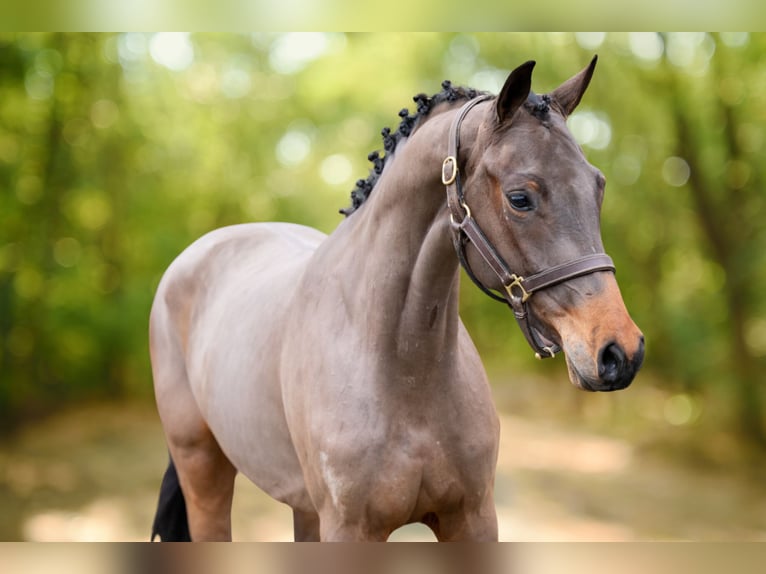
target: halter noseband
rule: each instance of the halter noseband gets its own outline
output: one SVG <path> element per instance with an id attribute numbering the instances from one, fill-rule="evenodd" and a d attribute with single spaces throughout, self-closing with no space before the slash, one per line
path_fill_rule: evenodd
<path id="1" fill-rule="evenodd" d="M 446 188 L 454 245 L 461 265 L 471 280 L 485 293 L 495 300 L 508 303 L 512 309 L 522 332 L 539 359 L 553 357 L 562 348 L 549 340 L 530 324 L 528 300 L 536 292 L 581 276 L 601 271 L 616 271 L 612 259 L 604 253 L 587 255 L 568 261 L 527 277 L 514 274 L 480 228 L 465 201 L 458 165 L 460 126 L 469 111 L 478 104 L 493 97 L 487 94 L 473 99 L 463 105 L 453 120 L 449 131 L 448 154 L 442 165 L 442 181 Z M 466 256 L 465 245 L 470 241 L 501 282 L 503 287 L 502 295 L 498 295 L 482 283 L 471 269 Z"/>

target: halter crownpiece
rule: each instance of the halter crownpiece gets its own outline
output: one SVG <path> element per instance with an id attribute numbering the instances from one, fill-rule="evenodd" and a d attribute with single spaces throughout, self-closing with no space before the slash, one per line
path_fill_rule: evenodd
<path id="1" fill-rule="evenodd" d="M 495 300 L 507 303 L 512 309 L 523 334 L 539 359 L 552 357 L 562 349 L 543 335 L 531 325 L 528 301 L 534 293 L 578 277 L 600 271 L 616 271 L 612 259 L 604 253 L 587 255 L 568 261 L 527 277 L 512 273 L 504 260 L 483 232 L 473 217 L 465 199 L 458 163 L 460 128 L 462 122 L 470 110 L 478 104 L 490 99 L 491 95 L 483 95 L 469 101 L 458 111 L 450 127 L 447 156 L 442 165 L 442 182 L 445 186 L 455 249 L 461 265 L 471 280 L 485 293 Z M 501 282 L 503 289 L 500 296 L 482 283 L 471 269 L 465 251 L 466 244 L 470 241 Z"/>

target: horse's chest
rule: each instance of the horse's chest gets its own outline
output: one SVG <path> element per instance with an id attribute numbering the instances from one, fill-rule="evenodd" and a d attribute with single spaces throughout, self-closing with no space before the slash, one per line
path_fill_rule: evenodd
<path id="1" fill-rule="evenodd" d="M 491 486 L 495 463 L 496 446 L 491 438 L 468 445 L 454 438 L 420 431 L 390 435 L 387 441 L 369 449 L 357 458 L 356 472 L 344 475 L 337 472 L 329 462 L 327 454 L 320 463 L 325 483 L 336 507 L 341 506 L 346 494 L 354 494 L 353 499 L 362 503 L 367 512 L 379 516 L 387 516 L 391 522 L 407 522 L 420 519 L 427 513 L 455 510 L 467 500 L 479 497 Z"/>
<path id="2" fill-rule="evenodd" d="M 444 449 L 444 445 L 437 441 L 431 454 L 419 461 L 422 471 L 421 481 L 418 487 L 418 495 L 416 507 L 423 507 L 416 509 L 417 514 L 451 507 L 458 504 L 465 497 L 466 491 L 475 489 L 475 484 L 485 482 L 489 477 L 472 473 L 466 466 L 467 460 L 463 457 Z"/>

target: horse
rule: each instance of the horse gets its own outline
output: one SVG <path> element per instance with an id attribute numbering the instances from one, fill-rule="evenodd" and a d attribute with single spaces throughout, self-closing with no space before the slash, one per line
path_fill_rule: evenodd
<path id="1" fill-rule="evenodd" d="M 508 305 L 539 359 L 564 351 L 570 382 L 586 391 L 612 391 L 628 387 L 643 362 L 645 339 L 628 314 L 600 235 L 600 211 L 606 182 L 602 173 L 589 163 L 565 124 L 591 81 L 597 57 L 587 67 L 544 96 L 531 91 L 532 60 L 511 71 L 498 96 L 444 82 L 439 94 L 414 96 L 418 111 L 401 110 L 398 130 L 383 129 L 384 151 L 368 155 L 373 166 L 367 179 L 358 180 L 344 218 L 330 235 L 297 224 L 274 222 L 247 223 L 217 229 L 196 240 L 171 263 L 159 283 L 150 314 L 150 351 L 156 401 L 171 459 L 162 483 L 151 540 L 230 540 L 234 479 L 240 472 L 275 499 L 292 507 L 295 541 L 385 541 L 394 530 L 410 522 L 427 524 L 439 541 L 497 541 L 498 527 L 493 495 L 499 436 L 499 421 L 481 359 L 457 311 L 461 266 L 481 289 Z"/>

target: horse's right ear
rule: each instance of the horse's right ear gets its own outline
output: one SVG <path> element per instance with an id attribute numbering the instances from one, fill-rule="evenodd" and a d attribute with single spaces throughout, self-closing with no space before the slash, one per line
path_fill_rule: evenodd
<path id="1" fill-rule="evenodd" d="M 591 80 L 597 61 L 598 57 L 594 56 L 589 65 L 579 73 L 568 80 L 553 91 L 550 95 L 554 101 L 560 105 L 565 117 L 567 117 L 572 113 L 579 103 Z"/>
<path id="2" fill-rule="evenodd" d="M 536 61 L 527 61 L 511 72 L 506 81 L 496 101 L 496 113 L 498 122 L 501 123 L 511 118 L 519 107 L 525 102 L 529 94 L 531 87 L 531 79 L 532 71 L 535 65 Z"/>

